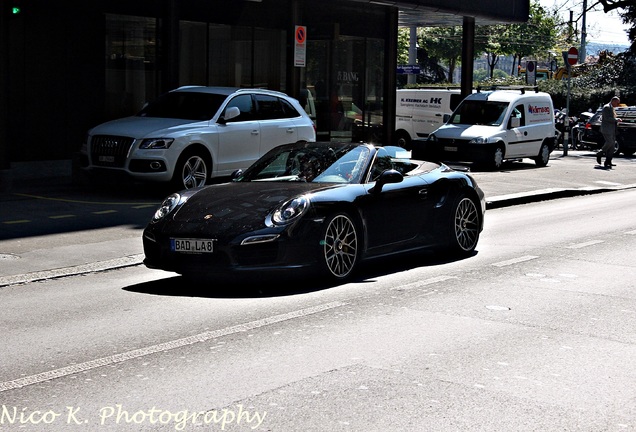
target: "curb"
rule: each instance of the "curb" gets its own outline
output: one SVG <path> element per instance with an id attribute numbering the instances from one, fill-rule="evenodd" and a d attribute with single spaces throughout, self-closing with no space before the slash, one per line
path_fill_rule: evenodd
<path id="1" fill-rule="evenodd" d="M 49 270 L 35 272 L 4 277 L 0 277 L 0 287 L 22 284 L 83 274 L 100 272 L 139 265 L 143 263 L 144 254 L 138 254 L 130 256 L 92 263 Z"/>
<path id="2" fill-rule="evenodd" d="M 507 195 L 496 196 L 486 200 L 486 209 L 491 209 L 502 208 L 517 205 L 554 199 L 571 197 L 623 190 L 636 188 L 636 184 L 631 184 L 612 187 L 604 187 L 600 188 L 594 187 L 585 187 L 576 189 L 566 188 L 550 188 L 546 189 Z"/>

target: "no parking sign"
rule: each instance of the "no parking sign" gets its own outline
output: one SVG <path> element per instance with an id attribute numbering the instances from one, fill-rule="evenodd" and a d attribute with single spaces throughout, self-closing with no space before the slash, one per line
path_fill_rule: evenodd
<path id="1" fill-rule="evenodd" d="M 307 31 L 306 26 L 295 26 L 294 39 L 295 48 L 294 51 L 294 66 L 301 67 L 305 67 L 306 63 L 306 45 Z"/>

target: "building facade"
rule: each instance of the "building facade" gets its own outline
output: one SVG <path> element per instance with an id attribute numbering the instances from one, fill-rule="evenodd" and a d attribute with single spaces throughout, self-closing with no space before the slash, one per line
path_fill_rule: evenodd
<path id="1" fill-rule="evenodd" d="M 462 5 L 462 0 L 389 2 L 352 0 L 236 0 L 232 1 L 204 0 L 57 0 L 4 0 L 0 28 L 0 170 L 10 169 L 10 162 L 69 159 L 77 152 L 88 129 L 102 122 L 136 113 L 148 101 L 168 90 L 185 85 L 216 85 L 246 87 L 262 87 L 285 92 L 313 106 L 319 140 L 367 140 L 381 143 L 387 140 L 394 125 L 397 29 L 401 21 L 410 25 L 461 25 L 467 14 L 478 22 L 516 22 L 528 19 L 529 0 L 502 1 L 491 0 L 479 5 Z M 16 15 L 8 8 L 16 4 L 21 8 Z"/>

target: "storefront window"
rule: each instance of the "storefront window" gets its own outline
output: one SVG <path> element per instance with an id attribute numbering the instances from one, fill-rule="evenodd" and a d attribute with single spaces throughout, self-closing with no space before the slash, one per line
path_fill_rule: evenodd
<path id="1" fill-rule="evenodd" d="M 157 20 L 152 18 L 110 14 L 105 15 L 105 48 L 106 60 L 105 83 L 106 87 L 105 102 L 105 113 L 107 117 L 120 117 L 133 114 L 140 110 L 145 102 L 157 96 L 156 92 L 158 81 L 157 72 Z"/>
<path id="2" fill-rule="evenodd" d="M 182 21 L 180 25 L 180 62 L 179 79 L 180 85 L 198 85 L 252 87 L 261 87 L 276 90 L 283 90 L 285 82 L 285 67 L 286 61 L 285 50 L 284 31 Z"/>
<path id="3" fill-rule="evenodd" d="M 315 101 L 317 136 L 317 140 L 356 141 L 366 141 L 378 143 L 382 142 L 384 44 L 383 40 L 341 36 L 335 41 L 308 41 L 307 66 L 304 75 L 308 90 L 312 92 Z"/>

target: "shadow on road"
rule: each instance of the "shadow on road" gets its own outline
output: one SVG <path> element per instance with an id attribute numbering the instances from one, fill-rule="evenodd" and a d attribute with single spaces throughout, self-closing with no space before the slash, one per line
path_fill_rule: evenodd
<path id="1" fill-rule="evenodd" d="M 295 274 L 290 271 L 283 274 L 273 275 L 265 275 L 261 273 L 254 276 L 229 276 L 221 278 L 191 278 L 183 276 L 175 276 L 124 287 L 122 290 L 144 294 L 173 297 L 227 298 L 259 298 L 291 296 L 316 292 L 350 283 L 357 284 L 373 283 L 377 278 L 410 270 L 414 268 L 432 267 L 450 263 L 475 256 L 478 251 L 467 257 L 460 258 L 433 252 L 417 252 L 397 255 L 381 259 L 376 259 L 360 263 L 355 274 L 349 279 L 343 282 L 334 281 L 326 277 L 320 277 L 315 273 Z"/>

